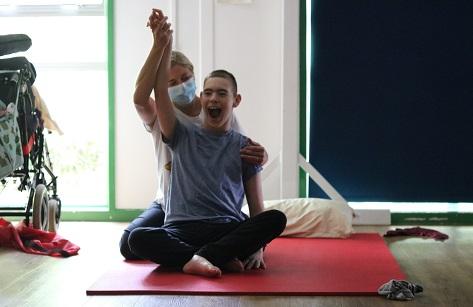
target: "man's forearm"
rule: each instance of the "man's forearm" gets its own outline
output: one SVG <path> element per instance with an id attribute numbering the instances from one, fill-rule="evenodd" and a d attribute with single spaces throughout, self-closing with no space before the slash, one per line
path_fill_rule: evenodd
<path id="1" fill-rule="evenodd" d="M 155 100 L 156 102 L 157 116 L 159 121 L 162 134 L 168 139 L 172 138 L 176 122 L 176 118 L 172 102 L 169 96 L 168 89 L 168 80 L 171 67 L 172 36 L 164 51 L 156 76 L 156 81 L 154 87 Z"/>
<path id="2" fill-rule="evenodd" d="M 262 191 L 261 176 L 259 172 L 249 179 L 244 183 L 245 188 L 245 192 L 249 208 L 250 216 L 251 217 L 255 216 L 264 211 L 264 206 L 263 195 Z"/>

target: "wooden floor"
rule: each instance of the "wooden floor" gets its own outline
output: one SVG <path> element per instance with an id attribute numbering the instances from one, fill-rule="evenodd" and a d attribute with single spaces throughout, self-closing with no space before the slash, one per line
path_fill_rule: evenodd
<path id="1" fill-rule="evenodd" d="M 330 297 L 232 296 L 172 296 L 168 295 L 142 296 L 85 296 L 86 289 L 103 273 L 112 265 L 121 259 L 118 250 L 118 241 L 125 224 L 119 223 L 67 222 L 62 222 L 58 233 L 81 247 L 80 254 L 69 258 L 58 258 L 25 254 L 19 251 L 0 248 L 0 306 L 45 306 L 49 307 L 60 306 L 195 306 L 327 306 L 389 306 L 468 307 L 473 306 L 473 227 L 429 227 L 451 235 L 445 243 L 428 239 L 405 237 L 390 238 L 386 241 L 410 281 L 424 285 L 425 293 L 410 302 L 402 302 L 390 301 L 380 296 L 364 297 L 334 296 Z M 357 232 L 378 232 L 382 234 L 393 227 L 364 226 L 355 228 Z"/>

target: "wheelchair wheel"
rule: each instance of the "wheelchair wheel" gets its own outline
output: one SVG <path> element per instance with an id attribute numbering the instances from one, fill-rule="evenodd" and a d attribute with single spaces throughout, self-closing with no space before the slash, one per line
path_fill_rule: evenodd
<path id="1" fill-rule="evenodd" d="M 46 186 L 42 184 L 36 186 L 33 198 L 33 207 L 32 205 L 33 213 L 33 228 L 38 229 L 47 230 L 48 224 L 48 202 L 49 198 Z"/>
<path id="2" fill-rule="evenodd" d="M 59 226 L 60 215 L 60 211 L 59 202 L 57 199 L 49 199 L 48 204 L 48 231 L 51 232 L 56 232 Z"/>

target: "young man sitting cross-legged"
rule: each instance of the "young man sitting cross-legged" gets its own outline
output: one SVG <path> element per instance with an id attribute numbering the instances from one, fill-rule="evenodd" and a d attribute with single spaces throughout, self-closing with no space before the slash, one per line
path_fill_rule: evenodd
<path id="1" fill-rule="evenodd" d="M 166 216 L 164 225 L 158 228 L 144 227 L 134 229 L 130 234 L 128 243 L 133 253 L 140 257 L 165 266 L 180 267 L 186 273 L 214 277 L 221 276 L 222 270 L 237 271 L 258 268 L 264 269 L 263 250 L 267 244 L 282 233 L 286 224 L 286 216 L 281 212 L 276 210 L 264 211 L 260 173 L 261 167 L 242 162 L 239 150 L 246 145 L 249 139 L 231 129 L 232 110 L 240 104 L 241 97 L 237 92 L 237 84 L 233 74 L 223 70 L 214 71 L 205 80 L 201 99 L 204 117 L 204 122 L 202 128 L 191 125 L 184 125 L 176 118 L 168 92 L 167 80 L 170 68 L 170 57 L 172 46 L 172 32 L 168 24 L 155 30 L 155 43 L 165 45 L 165 49 L 157 74 L 157 84 L 155 90 L 158 118 L 163 139 L 171 149 L 173 154 L 169 195 L 165 208 Z M 249 205 L 250 217 L 248 218 L 241 210 L 245 194 Z"/>

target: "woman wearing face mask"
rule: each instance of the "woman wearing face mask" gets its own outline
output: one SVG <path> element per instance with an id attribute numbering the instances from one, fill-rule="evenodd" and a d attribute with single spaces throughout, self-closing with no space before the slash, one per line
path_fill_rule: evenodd
<path id="1" fill-rule="evenodd" d="M 126 228 L 120 241 L 120 252 L 127 259 L 137 259 L 128 246 L 128 237 L 131 231 L 138 227 L 159 227 L 163 225 L 165 214 L 162 207 L 165 203 L 165 196 L 169 183 L 171 164 L 171 153 L 167 146 L 163 143 L 157 118 L 156 105 L 155 99 L 159 101 L 159 97 L 152 98 L 151 94 L 156 84 L 156 76 L 164 51 L 161 44 L 155 44 L 160 40 L 158 28 L 170 28 L 169 24 L 161 11 L 154 8 L 148 20 L 148 25 L 151 29 L 154 37 L 154 43 L 136 81 L 134 96 L 134 105 L 147 131 L 151 133 L 155 149 L 158 171 L 158 189 L 156 198 L 148 208 Z M 171 58 L 171 69 L 168 84 L 168 91 L 175 108 L 175 113 L 180 122 L 200 126 L 202 123 L 200 98 L 195 94 L 196 88 L 193 66 L 189 59 L 181 52 L 173 51 Z M 264 148 L 259 144 L 250 140 L 250 144 L 241 150 L 240 154 L 241 158 L 251 163 L 263 165 L 267 160 L 267 154 Z M 237 131 L 243 133 L 237 119 L 233 117 L 232 128 Z"/>

